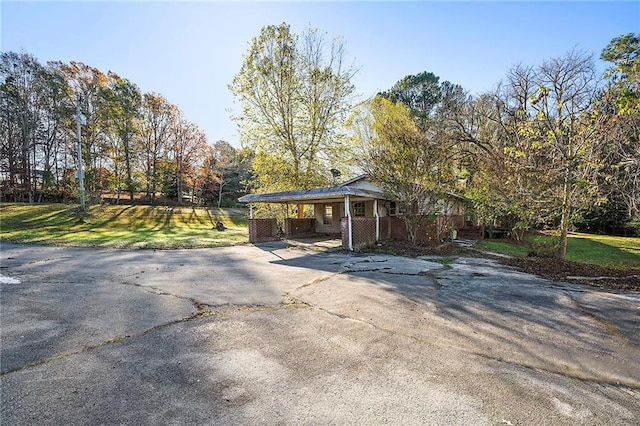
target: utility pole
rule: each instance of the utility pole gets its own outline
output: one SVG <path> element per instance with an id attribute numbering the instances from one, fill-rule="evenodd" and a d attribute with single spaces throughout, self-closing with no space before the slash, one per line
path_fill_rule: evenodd
<path id="1" fill-rule="evenodd" d="M 77 97 L 77 105 L 76 109 L 77 117 L 77 147 L 78 167 L 79 193 L 79 198 L 82 211 L 86 212 L 85 200 L 84 193 L 84 178 L 83 165 L 81 143 L 81 128 L 82 116 L 80 110 L 80 95 L 78 92 Z"/>

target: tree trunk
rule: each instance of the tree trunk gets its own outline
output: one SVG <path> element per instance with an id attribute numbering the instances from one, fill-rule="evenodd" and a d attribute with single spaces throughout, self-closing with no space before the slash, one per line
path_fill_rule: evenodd
<path id="1" fill-rule="evenodd" d="M 152 179 L 151 186 L 151 205 L 155 207 L 155 198 L 157 187 L 157 154 L 158 153 L 154 152 L 153 157 L 152 171 L 151 178 Z"/>
<path id="2" fill-rule="evenodd" d="M 220 208 L 223 194 L 223 189 L 225 182 L 221 180 L 221 181 L 219 185 L 219 190 L 218 201 L 217 205 L 219 209 Z"/>
<path id="3" fill-rule="evenodd" d="M 123 145 L 125 157 L 125 167 L 126 175 L 127 191 L 129 192 L 130 200 L 134 199 L 133 183 L 132 178 L 132 174 L 131 155 L 128 137 L 123 139 Z"/>
<path id="4" fill-rule="evenodd" d="M 417 232 L 419 224 L 417 217 L 409 215 L 405 217 L 405 225 L 407 233 L 407 236 L 411 244 L 415 246 L 417 241 Z"/>
<path id="5" fill-rule="evenodd" d="M 563 191 L 562 212 L 560 228 L 560 244 L 556 256 L 561 259 L 566 258 L 568 232 L 569 228 L 571 211 L 571 193 L 569 189 L 569 171 L 568 168 L 565 172 Z"/>

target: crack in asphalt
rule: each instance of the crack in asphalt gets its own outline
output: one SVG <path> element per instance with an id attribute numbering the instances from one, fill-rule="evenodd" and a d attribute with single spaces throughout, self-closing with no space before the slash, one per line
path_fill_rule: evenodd
<path id="1" fill-rule="evenodd" d="M 151 294 L 173 297 L 191 302 L 196 312 L 190 315 L 152 326 L 141 331 L 129 334 L 111 337 L 103 341 L 16 367 L 8 371 L 0 373 L 3 376 L 83 353 L 112 344 L 139 337 L 171 325 L 200 319 L 219 314 L 231 308 L 235 310 L 253 310 L 272 309 L 282 307 L 291 307 L 312 309 L 320 311 L 343 320 L 352 321 L 384 332 L 413 340 L 421 344 L 429 344 L 448 347 L 466 353 L 501 363 L 556 375 L 589 383 L 612 386 L 634 392 L 640 388 L 631 383 L 621 383 L 615 380 L 597 379 L 552 368 L 542 368 L 523 362 L 516 362 L 507 360 L 502 357 L 437 343 L 428 339 L 381 326 L 363 319 L 355 318 L 345 314 L 334 312 L 319 305 L 315 305 L 293 296 L 288 291 L 284 295 L 284 299 L 277 305 L 209 305 L 192 298 L 171 293 L 159 288 L 127 281 L 123 281 L 119 284 L 135 287 L 139 287 Z M 345 265 L 345 270 L 319 277 L 298 287 L 294 291 L 316 284 L 319 284 L 339 275 L 373 272 L 377 272 L 392 275 L 419 276 L 428 276 L 438 284 L 438 278 L 443 269 L 437 268 L 437 275 L 429 271 L 421 271 L 416 273 L 398 272 L 392 271 L 390 267 L 386 267 L 363 269 L 351 269 L 352 265 Z M 567 290 L 563 291 L 581 313 L 593 319 L 609 333 L 628 345 L 629 340 L 604 319 L 589 311 Z M 43 259 L 49 261 L 55 259 Z"/>
<path id="2" fill-rule="evenodd" d="M 87 345 L 77 349 L 41 359 L 24 365 L 15 367 L 5 372 L 0 373 L 0 377 L 10 374 L 42 365 L 54 361 L 67 358 L 76 355 L 90 351 L 94 349 L 133 338 L 140 337 L 157 330 L 175 324 L 185 322 L 204 317 L 209 316 L 211 311 L 199 309 L 201 304 L 193 303 L 197 311 L 194 314 L 150 327 L 139 332 L 123 335 L 115 336 L 94 344 Z"/>
<path id="3" fill-rule="evenodd" d="M 287 305 L 285 300 L 276 305 L 239 304 L 241 305 L 230 304 L 218 305 L 215 306 L 204 303 L 193 298 L 173 294 L 152 286 L 147 286 L 135 283 L 124 281 L 119 284 L 123 285 L 141 288 L 151 294 L 173 297 L 191 302 L 196 312 L 190 315 L 152 326 L 141 331 L 124 335 L 113 336 L 97 343 L 84 346 L 80 348 L 49 357 L 43 358 L 33 362 L 16 367 L 4 372 L 0 372 L 0 377 L 42 365 L 51 362 L 87 352 L 91 350 L 134 338 L 140 337 L 157 330 L 176 324 L 201 319 L 220 314 L 230 309 L 245 311 L 250 310 L 250 311 L 270 309 Z M 295 305 L 302 305 L 299 301 Z"/>
<path id="4" fill-rule="evenodd" d="M 578 380 L 585 383 L 590 383 L 613 386 L 619 388 L 627 388 L 633 390 L 640 390 L 640 387 L 631 382 L 622 382 L 615 380 L 598 379 L 591 377 L 571 373 L 557 369 L 545 368 L 521 362 L 510 361 L 498 356 L 492 356 L 481 352 L 471 351 L 455 346 L 439 344 L 435 342 L 409 333 L 405 333 L 392 329 L 381 326 L 363 319 L 355 318 L 348 315 L 334 312 L 321 306 L 312 304 L 301 299 L 290 296 L 290 299 L 295 303 L 313 309 L 320 311 L 343 320 L 347 320 L 359 323 L 373 328 L 389 334 L 411 339 L 421 344 L 430 344 L 442 347 L 448 347 L 455 350 L 504 364 L 556 375 L 567 378 Z"/>
<path id="5" fill-rule="evenodd" d="M 84 346 L 77 349 L 41 359 L 27 364 L 15 367 L 5 372 L 0 373 L 0 377 L 42 365 L 51 362 L 87 352 L 101 347 L 131 339 L 143 336 L 147 334 L 172 325 L 196 320 L 220 314 L 232 307 L 235 310 L 259 310 L 273 308 L 273 306 L 253 305 L 232 305 L 220 307 L 220 309 L 214 309 L 209 305 L 187 298 L 182 299 L 191 300 L 196 311 L 191 315 L 155 325 L 138 332 L 124 335 L 114 336 L 97 343 Z"/>
<path id="6" fill-rule="evenodd" d="M 313 285 L 321 283 L 330 279 L 335 276 L 342 274 L 346 272 L 337 272 L 335 273 L 321 276 L 307 283 L 301 285 L 293 290 L 294 291 Z M 286 291 L 285 296 L 286 296 L 290 293 Z"/>
<path id="7" fill-rule="evenodd" d="M 600 326 L 610 335 L 622 343 L 626 345 L 631 345 L 631 340 L 623 334 L 612 324 L 603 318 L 592 312 L 585 306 L 581 303 L 572 295 L 570 291 L 565 290 L 564 293 L 573 304 L 580 313 L 590 318 Z"/>

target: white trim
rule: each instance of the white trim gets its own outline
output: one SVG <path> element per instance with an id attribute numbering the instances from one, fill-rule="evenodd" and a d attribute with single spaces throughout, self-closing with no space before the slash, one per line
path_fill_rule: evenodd
<path id="1" fill-rule="evenodd" d="M 380 223 L 379 221 L 380 219 L 378 211 L 378 200 L 374 199 L 373 209 L 374 211 L 374 215 L 376 219 L 376 228 L 375 237 L 376 243 L 378 243 L 380 238 L 379 239 L 380 229 Z"/>
<path id="2" fill-rule="evenodd" d="M 350 200 L 349 195 L 345 196 L 345 212 L 347 217 L 348 233 L 348 249 L 349 251 L 353 251 L 353 247 L 352 226 L 352 220 L 350 208 Z"/>

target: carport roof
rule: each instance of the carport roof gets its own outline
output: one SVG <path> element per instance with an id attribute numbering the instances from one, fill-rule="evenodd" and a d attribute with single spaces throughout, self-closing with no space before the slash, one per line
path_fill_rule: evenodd
<path id="1" fill-rule="evenodd" d="M 357 198 L 367 199 L 386 199 L 383 193 L 367 189 L 342 185 L 333 187 L 304 190 L 289 191 L 259 194 L 250 194 L 240 197 L 238 201 L 245 203 L 306 203 L 323 202 L 342 201 L 346 195 L 356 200 Z"/>

